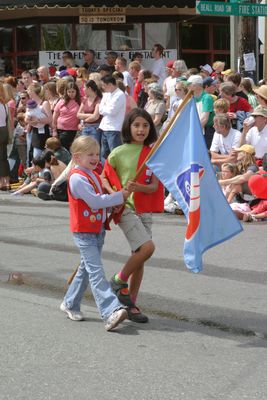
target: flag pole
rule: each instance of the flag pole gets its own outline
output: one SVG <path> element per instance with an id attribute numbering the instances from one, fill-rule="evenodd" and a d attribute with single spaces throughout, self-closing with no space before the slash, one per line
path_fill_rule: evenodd
<path id="1" fill-rule="evenodd" d="M 186 95 L 182 102 L 179 106 L 175 113 L 164 130 L 155 143 L 151 150 L 146 157 L 142 164 L 139 168 L 133 180 L 134 181 L 136 181 L 139 177 L 145 168 L 145 164 L 158 148 L 161 143 L 178 117 L 181 112 L 194 95 L 193 91 L 190 90 Z"/>

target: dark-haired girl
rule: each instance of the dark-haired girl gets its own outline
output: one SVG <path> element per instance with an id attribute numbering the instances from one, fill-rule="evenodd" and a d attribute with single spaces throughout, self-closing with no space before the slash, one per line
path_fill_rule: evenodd
<path id="1" fill-rule="evenodd" d="M 82 135 L 90 136 L 97 140 L 100 145 L 101 142 L 101 137 L 99 129 L 98 131 L 99 124 L 102 118 L 99 113 L 99 104 L 102 97 L 102 93 L 98 87 L 94 80 L 88 80 L 85 85 L 85 97 L 81 104 L 77 115 L 79 120 L 84 122 L 83 123 Z"/>
<path id="2" fill-rule="evenodd" d="M 126 187 L 132 194 L 128 197 L 123 212 L 116 214 L 119 220 L 119 225 L 131 247 L 132 254 L 119 273 L 114 275 L 111 281 L 111 286 L 121 302 L 128 306 L 128 310 L 129 319 L 141 323 L 148 322 L 148 318 L 140 310 L 136 305 L 136 300 L 142 280 L 144 269 L 144 264 L 152 255 L 154 251 L 154 245 L 151 238 L 152 212 L 163 212 L 163 188 L 151 171 L 146 167 L 140 176 L 137 181 L 133 181 L 138 169 L 151 149 L 151 145 L 157 140 L 157 134 L 151 116 L 143 109 L 136 108 L 127 114 L 122 129 L 122 138 L 123 144 L 112 151 L 109 156 L 104 168 L 103 178 L 104 184 L 108 192 L 111 193 L 121 187 Z"/>
<path id="3" fill-rule="evenodd" d="M 73 82 L 68 82 L 65 88 L 64 95 L 62 99 L 57 103 L 54 109 L 53 118 L 53 136 L 59 136 L 62 146 L 69 150 L 72 143 L 77 133 L 79 121 L 77 115 L 80 105 L 80 92 L 78 86 Z"/>

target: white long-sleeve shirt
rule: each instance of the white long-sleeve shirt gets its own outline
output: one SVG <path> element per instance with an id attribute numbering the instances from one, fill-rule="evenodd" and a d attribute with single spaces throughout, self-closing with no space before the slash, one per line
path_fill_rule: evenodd
<path id="1" fill-rule="evenodd" d="M 110 94 L 110 92 L 104 93 L 101 101 L 99 107 L 99 112 L 103 117 L 99 126 L 103 131 L 121 131 L 122 125 L 124 120 L 126 108 L 126 97 L 124 93 L 118 88 Z"/>

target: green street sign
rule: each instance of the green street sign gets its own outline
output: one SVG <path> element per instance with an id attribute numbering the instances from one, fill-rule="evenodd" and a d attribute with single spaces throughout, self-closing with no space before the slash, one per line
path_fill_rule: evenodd
<path id="1" fill-rule="evenodd" d="M 267 17 L 267 4 L 256 4 L 235 2 L 227 3 L 223 2 L 203 1 L 196 1 L 196 13 L 204 15 L 215 15 L 228 16 L 228 15 L 256 17 L 262 16 Z"/>
<path id="2" fill-rule="evenodd" d="M 198 14 L 211 15 L 219 15 L 223 16 L 232 15 L 238 15 L 237 12 L 237 4 L 235 3 L 216 2 L 210 1 L 196 1 L 196 13 Z"/>

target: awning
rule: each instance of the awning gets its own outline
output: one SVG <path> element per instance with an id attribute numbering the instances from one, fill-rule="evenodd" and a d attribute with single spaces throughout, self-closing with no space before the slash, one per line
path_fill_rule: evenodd
<path id="1" fill-rule="evenodd" d="M 70 1 L 62 0 L 1 0 L 0 5 L 0 9 L 7 8 L 11 9 L 24 7 L 29 8 L 35 7 L 36 8 L 41 8 L 46 6 L 51 7 L 57 6 L 61 7 L 72 6 L 70 7 L 84 6 L 88 7 L 91 6 L 100 7 L 104 6 L 109 7 L 137 7 L 142 7 L 146 8 L 155 7 L 164 7 L 171 8 L 175 7 L 182 8 L 186 7 L 193 8 L 195 7 L 195 0 L 143 0 L 140 2 L 137 0 L 68 0 Z"/>

